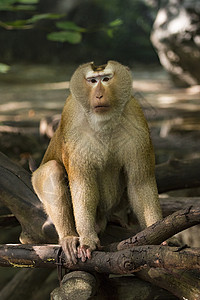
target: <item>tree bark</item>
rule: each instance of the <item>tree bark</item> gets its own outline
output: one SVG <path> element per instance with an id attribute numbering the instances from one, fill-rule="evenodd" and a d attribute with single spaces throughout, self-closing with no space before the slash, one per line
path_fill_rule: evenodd
<path id="1" fill-rule="evenodd" d="M 169 291 L 174 295 L 176 295 L 179 299 L 183 299 L 194 300 L 200 299 L 200 287 L 199 272 L 193 272 L 182 270 L 167 270 L 156 268 L 152 268 L 148 270 L 149 271 L 144 270 L 137 273 L 137 276 L 142 279 L 147 281 L 150 282 L 155 285 L 163 288 Z"/>
<path id="2" fill-rule="evenodd" d="M 141 245 L 163 241 L 175 233 L 178 229 L 182 230 L 199 223 L 199 206 L 195 211 L 194 206 L 177 213 L 166 221 L 162 221 L 159 234 L 159 224 L 155 224 L 153 227 L 122 243 L 121 245 L 128 245 L 130 249 L 121 251 L 114 253 L 94 252 L 92 258 L 97 266 L 96 270 L 92 264 L 93 260 L 89 260 L 85 263 L 80 263 L 74 266 L 87 271 L 94 270 L 104 272 L 122 272 L 118 274 L 137 272 L 140 268 L 140 264 L 147 269 L 148 265 L 151 269 L 136 273 L 142 278 L 165 288 L 181 298 L 186 295 L 183 288 L 176 277 L 179 276 L 170 269 L 171 277 L 169 277 L 169 271 L 163 269 L 160 271 L 161 266 L 170 267 L 171 256 L 176 263 L 175 268 L 179 269 L 184 266 L 190 269 L 195 268 L 199 270 L 199 261 L 195 264 L 190 263 L 188 267 L 187 253 L 193 258 L 200 255 L 188 249 L 186 249 L 176 253 L 171 250 L 179 248 L 172 248 L 168 251 L 168 247 L 155 248 L 157 246 L 146 246 L 132 250 L 132 244 L 136 245 L 136 236 Z M 21 224 L 24 236 L 28 243 L 54 243 L 57 239 L 55 228 L 46 226 L 46 216 L 43 211 L 39 200 L 33 191 L 30 179 L 30 174 L 11 162 L 6 156 L 0 153 L 0 197 L 3 202 L 17 218 Z M 157 167 L 157 174 L 162 180 L 158 181 L 158 187 L 160 191 L 166 191 L 173 188 L 173 181 L 183 173 L 187 174 L 179 183 L 179 188 L 185 188 L 187 179 L 190 186 L 199 186 L 199 179 L 190 182 L 188 174 L 192 171 L 194 166 L 196 177 L 199 173 L 195 165 L 199 164 L 199 160 L 191 160 L 184 164 L 184 162 L 178 162 L 178 173 L 175 164 L 168 163 Z M 1 260 L 1 264 L 6 265 L 20 266 L 29 265 L 34 268 L 38 263 L 38 259 L 41 264 L 55 266 L 55 257 L 58 248 L 53 249 L 49 246 L 52 252 L 52 256 L 45 257 L 41 252 L 39 246 L 28 246 L 34 248 L 33 260 L 21 254 L 22 249 L 26 245 L 18 245 L 13 257 L 8 261 L 7 257 L 10 250 L 8 248 L 6 253 L 0 251 Z M 188 273 L 184 271 L 180 278 L 182 282 L 191 293 L 189 299 L 196 299 L 200 298 L 200 289 L 199 282 L 193 281 L 194 276 L 189 277 Z M 107 269 L 102 270 L 102 263 L 107 258 L 105 266 Z M 117 264 L 110 267 L 109 262 L 110 259 Z M 155 279 L 153 271 L 156 266 L 157 271 Z M 162 279 L 159 285 L 157 279 L 160 275 Z M 170 282 L 173 280 L 174 283 L 173 288 Z M 169 177 L 174 179 L 166 181 Z M 172 222 L 171 227 L 167 222 Z M 30 218 L 34 221 L 30 223 Z M 30 256 L 32 252 L 28 250 Z M 163 256 L 159 256 L 160 251 Z M 186 165 L 186 171 L 183 169 Z M 170 258 L 167 256 L 170 252 Z M 175 256 L 179 257 L 178 261 Z M 152 252 L 154 248 L 156 252 Z M 40 261 L 44 258 L 44 262 Z M 129 236 L 131 235 L 129 230 Z"/>
<path id="3" fill-rule="evenodd" d="M 154 224 L 135 235 L 135 236 L 121 242 L 117 246 L 118 250 L 126 249 L 133 246 L 155 244 L 159 244 L 168 239 L 177 233 L 188 228 L 200 223 L 200 207 L 189 207 L 179 211 L 173 214 Z"/>
<path id="4" fill-rule="evenodd" d="M 139 300 L 155 299 L 160 300 L 177 300 L 179 299 L 167 291 L 138 278 L 132 275 L 128 276 L 111 276 L 110 278 L 102 276 L 95 274 L 95 277 L 89 273 L 81 271 L 74 271 L 64 276 L 61 286 L 55 289 L 51 294 L 52 300 L 65 299 L 79 299 L 84 300 L 91 299 L 100 300 L 104 299 L 115 300 L 133 300 L 133 298 Z M 90 298 L 89 299 L 90 295 L 94 295 L 95 292 L 95 296 Z"/>
<path id="5" fill-rule="evenodd" d="M 94 251 L 91 259 L 83 263 L 79 260 L 77 264 L 69 267 L 62 252 L 62 265 L 73 271 L 80 270 L 90 272 L 96 272 L 110 274 L 131 274 L 136 272 L 140 278 L 141 278 L 168 290 L 181 299 L 186 295 L 190 295 L 189 299 L 195 300 L 200 298 L 200 282 L 198 276 L 199 275 L 191 274 L 184 269 L 191 270 L 200 270 L 200 248 L 192 249 L 180 249 L 176 247 L 158 246 L 136 246 L 131 249 L 114 252 L 104 252 Z M 55 268 L 57 259 L 57 254 L 60 247 L 57 245 L 44 245 L 40 246 L 26 245 L 0 245 L 0 265 L 3 266 L 28 267 L 32 268 L 43 267 Z M 183 271 L 175 272 L 175 270 L 185 270 Z M 150 270 L 146 269 L 151 266 Z M 138 272 L 141 268 L 143 271 Z"/>
<path id="6" fill-rule="evenodd" d="M 157 165 L 155 171 L 156 175 L 156 179 L 158 188 L 158 192 L 161 193 L 173 190 L 188 188 L 195 187 L 199 187 L 200 185 L 200 159 L 184 160 L 173 159 L 165 163 Z"/>
<path id="7" fill-rule="evenodd" d="M 15 164 L 8 159 L 4 154 L 0 153 L 0 198 L 4 205 L 8 207 L 15 216 L 21 225 L 22 229 L 21 239 L 26 240 L 27 243 L 43 243 L 57 241 L 57 235 L 55 229 L 51 230 L 49 236 L 47 231 L 44 230 L 44 226 L 46 221 L 47 221 L 47 217 L 43 210 L 42 205 L 37 196 L 34 192 L 32 187 L 31 180 L 31 175 L 21 167 Z M 30 220 L 34 220 L 34 222 L 30 222 Z"/>
<path id="8" fill-rule="evenodd" d="M 70 266 L 63 252 L 61 256 L 63 267 L 73 270 L 82 270 L 92 272 L 96 271 L 97 272 L 107 274 L 132 274 L 148 267 L 155 268 L 161 268 L 169 270 L 174 269 L 200 270 L 200 248 L 190 248 L 182 249 L 178 247 L 148 245 L 143 246 L 135 246 L 124 250 L 113 252 L 94 251 L 91 259 L 83 263 L 79 260 L 77 264 Z M 24 245 L 18 244 L 16 245 L 0 245 L 0 265 L 6 267 L 13 267 L 46 268 L 55 268 L 57 263 L 57 253 L 60 248 L 58 245 Z"/>

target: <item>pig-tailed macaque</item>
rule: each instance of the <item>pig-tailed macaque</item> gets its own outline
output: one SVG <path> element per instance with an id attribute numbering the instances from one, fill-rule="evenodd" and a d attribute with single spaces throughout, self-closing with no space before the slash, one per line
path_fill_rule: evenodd
<path id="1" fill-rule="evenodd" d="M 162 218 L 154 172 L 154 155 L 147 125 L 141 108 L 131 94 L 132 86 L 132 78 L 128 68 L 115 61 L 110 61 L 106 64 L 98 67 L 91 62 L 80 66 L 73 75 L 70 82 L 70 95 L 67 99 L 62 114 L 61 121 L 50 143 L 40 166 L 33 174 L 32 182 L 35 191 L 42 202 L 46 212 L 50 217 L 54 224 L 58 234 L 60 243 L 70 264 L 75 264 L 78 257 L 83 261 L 91 257 L 91 252 L 100 246 L 98 234 L 104 231 L 107 223 L 115 212 L 126 204 L 121 202 L 127 199 L 142 229 L 149 226 Z"/>

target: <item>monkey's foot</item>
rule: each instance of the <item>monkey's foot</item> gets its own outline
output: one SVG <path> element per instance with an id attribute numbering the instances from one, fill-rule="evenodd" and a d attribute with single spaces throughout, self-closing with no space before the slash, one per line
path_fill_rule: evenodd
<path id="1" fill-rule="evenodd" d="M 95 238 L 94 239 L 94 240 L 86 238 L 80 238 L 80 247 L 79 245 L 77 249 L 78 251 L 78 258 L 80 258 L 82 262 L 85 262 L 87 258 L 90 259 L 91 259 L 91 255 L 92 251 L 101 247 L 100 244 L 100 242 L 98 238 L 99 237 Z"/>
<path id="2" fill-rule="evenodd" d="M 61 239 L 60 238 L 60 243 L 68 261 L 68 264 L 71 265 L 76 264 L 77 262 L 78 254 L 77 247 L 79 244 L 79 237 L 75 236 L 68 236 Z"/>

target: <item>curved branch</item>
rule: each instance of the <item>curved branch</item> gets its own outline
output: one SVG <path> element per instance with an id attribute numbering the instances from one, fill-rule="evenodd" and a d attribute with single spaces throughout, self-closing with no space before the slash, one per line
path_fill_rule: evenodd
<path id="1" fill-rule="evenodd" d="M 113 251 L 126 249 L 131 248 L 134 246 L 149 245 L 159 245 L 164 241 L 170 238 L 174 235 L 182 231 L 195 225 L 200 224 L 200 206 L 191 206 L 184 209 L 178 211 L 169 216 L 165 217 L 163 220 L 159 221 L 152 225 L 146 228 L 142 231 L 131 237 L 118 243 L 113 243 L 107 246 L 103 247 L 103 251 Z"/>

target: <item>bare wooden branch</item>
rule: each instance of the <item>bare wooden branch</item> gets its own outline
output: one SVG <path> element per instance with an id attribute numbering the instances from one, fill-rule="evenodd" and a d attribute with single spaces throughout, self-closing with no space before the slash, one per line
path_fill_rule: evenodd
<path id="1" fill-rule="evenodd" d="M 184 160 L 173 159 L 165 163 L 156 166 L 156 179 L 159 193 L 162 193 L 167 191 L 187 188 L 196 187 L 200 187 L 200 159 Z"/>
<path id="2" fill-rule="evenodd" d="M 172 197 L 162 198 L 161 196 L 160 200 L 161 208 L 162 208 L 163 216 L 165 217 L 178 211 L 188 207 L 195 206 L 200 206 L 200 197 Z"/>
<path id="3" fill-rule="evenodd" d="M 62 258 L 63 266 L 72 270 L 81 270 L 111 274 L 129 274 L 140 271 L 140 270 L 148 267 L 170 269 L 200 270 L 200 248 L 191 248 L 181 249 L 177 247 L 159 246 L 154 246 L 149 245 L 145 246 L 136 246 L 132 248 L 115 252 L 110 252 L 94 251 L 91 259 L 83 263 L 79 260 L 77 264 L 70 266 L 63 253 L 62 254 Z M 37 268 L 40 267 L 49 267 L 51 268 L 56 266 L 57 258 L 57 254 L 60 247 L 57 245 L 20 245 L 22 244 L 12 245 L 0 245 L 0 265 L 5 266 Z"/>
<path id="4" fill-rule="evenodd" d="M 179 299 L 183 299 L 194 300 L 200 299 L 200 287 L 199 272 L 193 272 L 182 270 L 172 270 L 174 269 L 169 270 L 156 268 L 152 268 L 148 270 L 144 270 L 137 273 L 137 277 L 138 277 L 155 285 L 165 289 L 169 291 L 174 295 L 176 295 Z"/>
<path id="5" fill-rule="evenodd" d="M 145 245 L 153 245 L 151 244 L 158 245 L 162 243 L 162 242 L 168 239 L 177 233 L 200 223 L 200 206 L 191 207 L 186 208 L 177 212 L 150 226 L 146 228 L 132 237 L 122 241 L 119 243 L 114 243 L 104 247 L 104 251 L 113 251 L 131 248 L 134 246 Z"/>
<path id="6" fill-rule="evenodd" d="M 50 238 L 44 230 L 44 225 L 47 219 L 42 207 L 41 203 L 36 195 L 33 190 L 31 182 L 31 175 L 21 167 L 16 164 L 12 162 L 4 155 L 0 152 L 0 198 L 2 202 L 6 205 L 19 221 L 22 227 L 22 233 L 21 238 L 28 243 L 41 243 L 52 242 L 57 240 L 56 232 L 52 230 L 51 232 L 52 236 Z M 33 222 L 29 222 L 32 218 Z"/>

